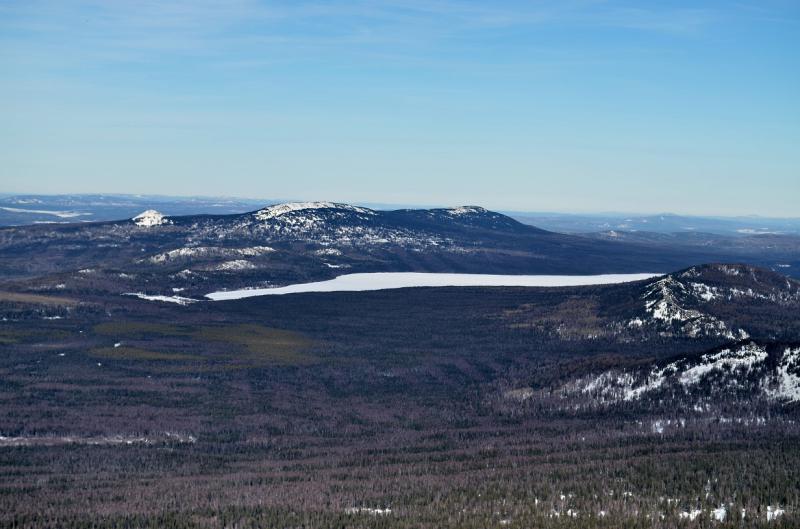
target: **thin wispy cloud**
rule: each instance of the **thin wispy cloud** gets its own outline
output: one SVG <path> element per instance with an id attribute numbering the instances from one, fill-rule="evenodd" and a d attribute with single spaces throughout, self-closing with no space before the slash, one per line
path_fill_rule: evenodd
<path id="1" fill-rule="evenodd" d="M 265 195 L 299 196 L 309 186 L 325 195 L 328 174 L 349 180 L 355 188 L 373 189 L 375 178 L 428 190 L 430 201 L 448 202 L 444 188 L 473 178 L 474 191 L 510 208 L 525 195 L 559 197 L 583 189 L 587 204 L 605 195 L 607 207 L 625 207 L 603 185 L 603 179 L 614 179 L 646 201 L 653 182 L 671 179 L 689 187 L 713 177 L 741 183 L 755 175 L 772 179 L 774 188 L 796 185 L 798 122 L 796 53 L 798 6 L 781 0 L 733 3 L 720 0 L 644 2 L 629 0 L 359 0 L 351 1 L 183 0 L 0 0 L 0 108 L 2 112 L 0 157 L 9 160 L 7 171 L 21 182 L 61 182 L 62 173 L 103 183 L 109 165 L 137 182 L 159 185 L 167 178 L 206 179 L 212 187 L 220 170 L 247 192 L 252 174 L 285 175 L 286 189 L 260 191 Z M 729 203 L 741 201 L 731 185 Z M 504 189 L 518 189 L 503 199 Z"/>
<path id="2" fill-rule="evenodd" d="M 478 32 L 517 28 L 537 29 L 552 26 L 570 26 L 580 28 L 616 28 L 673 33 L 696 32 L 714 20 L 715 14 L 709 10 L 665 8 L 629 8 L 593 2 L 486 3 L 388 0 L 371 2 L 262 2 L 251 0 L 133 1 L 30 2 L 8 3 L 2 7 L 2 41 L 6 48 L 20 46 L 32 37 L 74 49 L 83 46 L 89 57 L 135 61 L 138 55 L 159 52 L 180 54 L 211 53 L 238 46 L 338 46 L 356 49 L 360 46 L 384 46 L 452 44 L 452 39 Z"/>

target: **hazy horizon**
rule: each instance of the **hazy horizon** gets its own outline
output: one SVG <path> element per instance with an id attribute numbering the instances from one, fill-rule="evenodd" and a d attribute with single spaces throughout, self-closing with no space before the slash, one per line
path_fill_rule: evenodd
<path id="1" fill-rule="evenodd" d="M 8 1 L 0 4 L 0 155 L 3 186 L 13 193 L 77 193 L 120 192 L 175 195 L 295 196 L 354 203 L 443 204 L 476 203 L 503 211 L 664 211 L 696 215 L 796 216 L 800 187 L 800 71 L 796 51 L 800 46 L 800 5 L 774 0 L 733 4 L 716 1 L 639 4 L 616 0 L 604 2 L 378 0 L 367 2 L 218 1 L 114 2 L 44 0 L 35 2 Z"/>
<path id="2" fill-rule="evenodd" d="M 333 201 L 322 199 L 249 197 L 230 195 L 174 195 L 155 193 L 104 193 L 100 192 L 82 193 L 16 193 L 0 191 L 0 197 L 6 198 L 32 196 L 64 197 L 71 196 L 93 196 L 151 198 L 157 200 L 189 201 L 194 200 L 224 200 L 245 202 L 265 206 L 290 202 L 320 202 L 325 201 L 349 204 L 381 210 L 402 209 L 406 208 L 419 209 L 446 208 L 464 206 L 476 206 L 510 215 L 554 215 L 598 217 L 611 216 L 638 216 L 642 217 L 661 216 L 679 216 L 718 219 L 741 219 L 800 220 L 800 215 L 790 216 L 761 215 L 744 213 L 740 214 L 721 215 L 710 213 L 682 213 L 674 211 L 657 211 L 583 210 L 550 210 L 536 209 L 520 210 L 500 208 L 491 208 L 479 203 L 448 204 L 442 203 L 392 203 L 365 201 Z"/>

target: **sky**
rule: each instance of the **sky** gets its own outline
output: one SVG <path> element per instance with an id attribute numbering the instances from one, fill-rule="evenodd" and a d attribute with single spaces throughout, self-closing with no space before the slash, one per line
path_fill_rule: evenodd
<path id="1" fill-rule="evenodd" d="M 130 193 L 227 196 L 437 205 L 476 204 L 500 210 L 584 212 L 603 211 L 670 212 L 686 214 L 800 216 L 800 2 L 779 0 L 626 2 L 593 0 L 524 1 L 394 0 L 356 1 L 159 0 L 0 0 L 0 193 Z"/>

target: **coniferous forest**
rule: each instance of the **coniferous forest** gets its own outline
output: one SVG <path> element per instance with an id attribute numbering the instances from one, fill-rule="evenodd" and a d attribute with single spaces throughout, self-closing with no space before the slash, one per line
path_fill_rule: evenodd
<path id="1" fill-rule="evenodd" d="M 800 496 L 800 429 L 797 403 L 772 397 L 766 385 L 780 368 L 782 350 L 792 351 L 800 336 L 797 315 L 787 303 L 723 301 L 704 310 L 750 336 L 688 335 L 680 328 L 619 325 L 639 308 L 650 284 L 644 283 L 557 289 L 501 288 L 444 288 L 267 297 L 182 307 L 129 299 L 65 306 L 65 317 L 44 316 L 56 308 L 18 299 L 5 300 L 0 363 L 0 525 L 10 528 L 267 527 L 467 527 L 796 527 Z M 652 387 L 651 371 L 674 365 L 686 370 L 737 347 L 763 347 L 764 361 L 743 371 L 728 361 L 693 385 L 665 383 L 634 398 L 613 399 L 590 382 L 600 376 L 639 376 Z"/>

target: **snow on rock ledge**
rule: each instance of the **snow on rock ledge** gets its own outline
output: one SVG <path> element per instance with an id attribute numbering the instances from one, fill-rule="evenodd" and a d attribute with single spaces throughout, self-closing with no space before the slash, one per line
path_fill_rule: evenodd
<path id="1" fill-rule="evenodd" d="M 155 210 L 147 210 L 132 218 L 133 222 L 138 226 L 143 227 L 149 227 L 172 223 L 163 214 Z"/>

